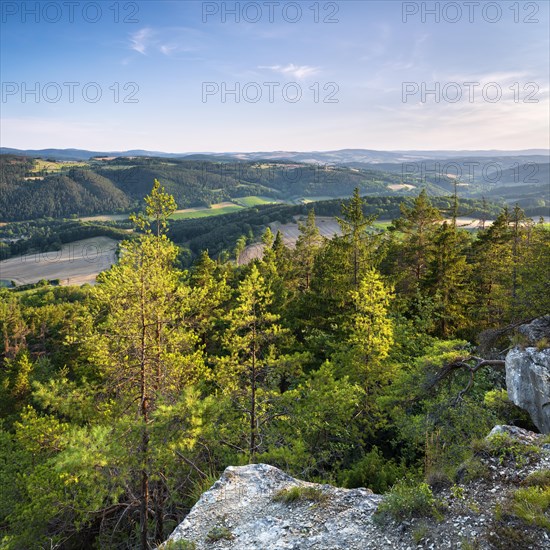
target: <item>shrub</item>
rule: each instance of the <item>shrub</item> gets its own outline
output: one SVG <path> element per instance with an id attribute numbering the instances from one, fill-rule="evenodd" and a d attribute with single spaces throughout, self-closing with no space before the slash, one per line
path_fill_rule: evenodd
<path id="1" fill-rule="evenodd" d="M 528 486 L 534 486 L 544 488 L 550 487 L 550 469 L 545 469 L 533 472 L 526 477 L 521 484 Z"/>
<path id="2" fill-rule="evenodd" d="M 479 457 L 471 457 L 462 464 L 458 469 L 456 475 L 456 480 L 468 483 L 480 479 L 489 479 L 490 475 L 490 471 L 487 465 L 480 460 Z"/>
<path id="3" fill-rule="evenodd" d="M 367 487 L 376 493 L 385 493 L 405 472 L 405 468 L 394 461 L 385 459 L 377 447 L 373 447 L 373 449 L 349 469 L 343 472 L 340 477 L 340 482 L 343 486 L 348 488 Z"/>
<path id="4" fill-rule="evenodd" d="M 438 515 L 437 502 L 428 484 L 426 483 L 417 483 L 412 480 L 406 479 L 395 484 L 379 506 L 376 513 L 379 518 L 385 518 L 389 517 L 398 521 L 409 519 L 416 517 L 434 517 Z"/>
<path id="5" fill-rule="evenodd" d="M 490 437 L 480 440 L 474 440 L 472 443 L 472 449 L 475 454 L 485 454 L 499 458 L 501 465 L 506 460 L 513 460 L 519 467 L 528 462 L 531 457 L 540 453 L 540 448 L 534 445 L 527 445 L 516 440 L 506 433 L 498 433 Z"/>
<path id="6" fill-rule="evenodd" d="M 449 476 L 445 471 L 436 469 L 431 469 L 426 475 L 426 480 L 429 485 L 433 491 L 437 491 L 447 487 L 451 485 L 451 480 Z"/>
<path id="7" fill-rule="evenodd" d="M 540 527 L 546 529 L 550 529 L 550 485 L 544 488 L 537 486 L 533 486 L 519 489 L 513 493 L 510 512 L 525 523 L 529 525 Z"/>
<path id="8" fill-rule="evenodd" d="M 527 533 L 520 529 L 518 525 L 510 525 L 506 522 L 496 520 L 488 526 L 488 532 L 487 539 L 491 546 L 496 550 L 517 550 L 521 548 L 527 548 L 531 545 L 536 545 L 536 540 L 532 533 Z"/>

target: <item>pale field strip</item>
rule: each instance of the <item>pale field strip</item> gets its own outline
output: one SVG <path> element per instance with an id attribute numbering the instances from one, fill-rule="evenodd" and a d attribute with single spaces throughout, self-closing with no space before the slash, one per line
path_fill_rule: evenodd
<path id="1" fill-rule="evenodd" d="M 283 242 L 287 247 L 294 248 L 300 233 L 297 222 L 285 224 L 273 223 L 269 225 L 274 235 L 280 230 L 283 235 Z M 316 218 L 316 224 L 322 237 L 331 238 L 342 233 L 340 227 L 335 218 L 331 217 L 317 217 Z M 247 263 L 255 259 L 260 259 L 263 255 L 264 244 L 260 243 L 255 243 L 246 247 L 240 258 L 240 264 Z M 468 229 L 475 229 L 479 228 L 482 222 L 480 219 L 468 217 L 457 217 L 457 227 Z M 485 220 L 485 228 L 489 227 L 493 222 L 493 220 Z M 550 223 L 550 217 L 543 217 L 546 223 Z M 306 223 L 304 218 L 301 223 Z M 538 221 L 538 218 L 533 221 Z"/>
<path id="2" fill-rule="evenodd" d="M 86 283 L 94 284 L 97 276 L 100 272 L 111 267 L 116 261 L 116 253 L 118 242 L 108 237 L 96 237 L 65 244 L 60 251 L 27 254 L 0 261 L 0 280 L 14 281 L 19 285 L 35 283 L 42 279 L 50 280 L 59 279 L 61 285 L 81 285 Z M 275 235 L 278 229 L 282 232 L 285 245 L 293 249 L 299 236 L 298 222 L 285 224 L 273 223 L 269 226 Z M 322 236 L 330 239 L 335 235 L 341 235 L 341 230 L 335 218 L 318 216 L 315 220 Z M 264 245 L 259 242 L 246 247 L 240 258 L 241 264 L 250 262 L 254 259 L 262 257 Z M 480 220 L 472 218 L 457 218 L 457 223 L 460 227 L 477 228 Z M 485 228 L 491 224 L 493 220 L 486 220 Z M 550 217 L 544 217 L 546 223 L 550 223 Z"/>
<path id="3" fill-rule="evenodd" d="M 185 213 L 190 213 L 204 211 L 214 210 L 223 208 L 236 206 L 236 203 L 226 201 L 224 202 L 213 204 L 209 207 L 198 207 L 175 210 L 174 214 Z"/>
<path id="4" fill-rule="evenodd" d="M 298 223 L 293 223 L 281 224 L 277 222 L 270 224 L 270 228 L 275 236 L 278 230 L 283 234 L 283 243 L 287 246 L 293 249 L 300 234 Z M 341 235 L 341 229 L 335 218 L 331 217 L 326 217 L 316 216 L 316 224 L 322 237 L 331 238 L 335 235 Z M 240 258 L 240 263 L 243 264 L 262 257 L 264 246 L 262 243 L 255 243 L 246 247 Z M 306 220 L 301 221 L 305 224 Z"/>
<path id="5" fill-rule="evenodd" d="M 13 281 L 18 285 L 35 283 L 43 279 L 49 280 L 59 279 L 61 285 L 81 285 L 86 283 L 93 284 L 98 274 L 112 266 L 116 261 L 116 253 L 118 242 L 108 237 L 96 237 L 65 244 L 60 251 L 24 254 L 0 261 L 0 279 Z"/>
<path id="6" fill-rule="evenodd" d="M 210 211 L 228 207 L 240 206 L 235 203 L 226 201 L 221 203 L 213 204 L 209 207 L 196 207 L 176 210 L 173 214 L 192 213 L 206 211 Z M 102 215 L 79 217 L 78 220 L 83 221 L 120 221 L 129 219 L 129 214 L 115 214 L 111 215 Z"/>
<path id="7" fill-rule="evenodd" d="M 113 214 L 111 215 L 102 215 L 82 217 L 76 218 L 80 221 L 120 221 L 127 220 L 130 216 L 127 214 Z"/>

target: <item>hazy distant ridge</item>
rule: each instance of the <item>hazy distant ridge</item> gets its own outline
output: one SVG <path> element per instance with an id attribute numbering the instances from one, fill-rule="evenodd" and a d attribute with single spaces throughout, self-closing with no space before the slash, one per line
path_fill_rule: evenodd
<path id="1" fill-rule="evenodd" d="M 446 159 L 460 157 L 478 157 L 539 156 L 550 157 L 550 150 L 544 149 L 529 149 L 517 151 L 491 150 L 454 150 L 446 151 L 442 150 L 422 151 L 413 150 L 393 151 L 381 151 L 365 149 L 346 149 L 331 151 L 309 151 L 304 152 L 290 151 L 238 152 L 226 152 L 222 153 L 200 152 L 172 153 L 142 150 L 112 151 L 94 151 L 78 149 L 56 149 L 26 150 L 4 147 L 0 147 L 0 154 L 11 154 L 49 158 L 57 160 L 86 160 L 98 156 L 148 156 L 172 158 L 192 157 L 197 158 L 224 158 L 240 160 L 292 160 L 298 162 L 336 164 L 357 162 L 364 163 L 392 163 L 411 162 L 432 159 Z"/>

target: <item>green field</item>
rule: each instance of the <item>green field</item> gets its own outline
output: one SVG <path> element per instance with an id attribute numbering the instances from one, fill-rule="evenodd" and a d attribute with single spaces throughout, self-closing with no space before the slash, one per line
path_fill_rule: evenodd
<path id="1" fill-rule="evenodd" d="M 233 202 L 244 207 L 251 207 L 260 205 L 277 203 L 280 202 L 275 199 L 265 197 L 257 196 L 248 196 L 242 197 L 232 199 Z"/>
<path id="2" fill-rule="evenodd" d="M 36 159 L 32 172 L 37 173 L 43 171 L 50 173 L 54 173 L 58 172 L 64 168 L 71 168 L 75 167 L 88 166 L 88 163 L 79 161 L 77 162 L 61 162 L 63 161 L 56 162 L 48 161 L 41 159 Z"/>
<path id="3" fill-rule="evenodd" d="M 376 220 L 373 224 L 374 227 L 378 229 L 387 229 L 390 224 L 391 226 L 392 221 L 390 220 Z"/>
<path id="4" fill-rule="evenodd" d="M 178 220 L 185 219 L 200 218 L 220 215 L 235 212 L 244 208 L 236 204 L 232 205 L 217 207 L 213 204 L 211 208 L 205 208 L 189 209 L 185 211 L 175 212 L 171 217 L 171 219 Z"/>

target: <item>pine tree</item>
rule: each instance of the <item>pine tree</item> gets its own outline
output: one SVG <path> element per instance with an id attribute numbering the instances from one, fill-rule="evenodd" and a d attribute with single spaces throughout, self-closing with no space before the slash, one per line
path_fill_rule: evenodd
<path id="1" fill-rule="evenodd" d="M 202 366 L 200 356 L 196 350 L 197 338 L 185 324 L 186 315 L 190 309 L 188 288 L 180 283 L 181 275 L 173 266 L 177 256 L 177 247 L 170 242 L 164 233 L 168 217 L 175 207 L 173 201 L 156 182 L 152 194 L 147 200 L 147 216 L 135 217 L 137 225 L 146 231 L 137 239 L 123 243 L 121 258 L 110 270 L 100 275 L 94 291 L 95 304 L 99 312 L 99 331 L 93 343 L 91 360 L 97 365 L 105 381 L 106 390 L 111 397 L 121 418 L 133 409 L 139 419 L 139 438 L 137 457 L 140 479 L 140 545 L 143 550 L 149 549 L 149 520 L 151 475 L 153 450 L 150 445 L 153 416 L 160 401 L 175 402 L 183 389 L 197 379 Z M 157 525 L 157 532 L 162 536 L 163 524 Z M 162 522 L 162 515 L 157 514 L 157 522 Z M 153 218 L 153 233 L 149 217 Z M 159 508 L 159 502 L 153 502 L 154 507 Z"/>
<path id="2" fill-rule="evenodd" d="M 224 343 L 229 355 L 221 358 L 218 379 L 223 391 L 232 398 L 237 409 L 243 411 L 248 419 L 247 451 L 249 459 L 252 462 L 259 449 L 261 441 L 261 426 L 266 422 L 271 404 L 278 393 L 274 384 L 280 363 L 280 354 L 276 344 L 287 335 L 278 323 L 279 316 L 271 312 L 273 294 L 257 267 L 254 263 L 248 274 L 239 286 L 235 306 L 228 315 L 229 326 L 224 336 Z"/>
<path id="3" fill-rule="evenodd" d="M 392 292 L 383 281 L 379 273 L 373 269 L 369 269 L 361 280 L 357 291 L 352 291 L 351 296 L 354 308 L 349 325 L 349 334 L 346 345 L 350 351 L 355 366 L 363 387 L 372 387 L 384 381 L 385 374 L 380 370 L 390 351 L 393 341 L 393 326 L 389 314 Z"/>
<path id="4" fill-rule="evenodd" d="M 298 281 L 298 289 L 303 292 L 309 291 L 315 258 L 318 253 L 322 243 L 322 238 L 316 223 L 314 209 L 309 210 L 307 220 L 305 224 L 300 222 L 298 225 L 299 233 L 294 252 L 294 260 L 296 267 Z"/>
<path id="5" fill-rule="evenodd" d="M 432 205 L 424 188 L 419 195 L 415 198 L 411 206 L 402 203 L 400 207 L 401 211 L 401 217 L 393 221 L 392 228 L 401 235 L 394 243 L 393 264 L 390 269 L 393 274 L 400 292 L 407 296 L 412 297 L 416 294 L 425 275 L 430 258 L 431 248 L 434 235 L 442 219 L 439 210 Z"/>
<path id="6" fill-rule="evenodd" d="M 237 240 L 234 251 L 236 265 L 240 265 L 241 261 L 241 257 L 246 247 L 246 243 L 247 241 L 245 236 L 241 235 Z"/>
<path id="7" fill-rule="evenodd" d="M 466 250 L 469 243 L 468 235 L 457 229 L 455 224 L 444 222 L 436 231 L 433 238 L 433 245 L 424 280 L 422 286 L 422 290 L 433 298 L 434 314 L 437 320 L 437 335 L 446 339 L 455 334 L 457 330 L 465 328 L 468 323 L 468 307 L 473 299 L 470 287 L 471 269 L 467 262 Z"/>
<path id="8" fill-rule="evenodd" d="M 333 360 L 339 374 L 349 376 L 350 380 L 362 388 L 363 396 L 362 410 L 367 421 L 364 425 L 364 432 L 373 434 L 378 413 L 377 398 L 382 390 L 391 380 L 394 374 L 394 366 L 387 360 L 394 341 L 393 324 L 389 311 L 393 295 L 392 290 L 385 284 L 380 275 L 375 269 L 369 269 L 363 276 L 359 284 L 359 288 L 350 292 L 353 307 L 345 327 L 347 334 Z"/>
<path id="9" fill-rule="evenodd" d="M 473 274 L 476 294 L 475 299 L 475 304 L 472 314 L 477 321 L 478 326 L 483 329 L 502 326 L 510 322 L 511 312 L 513 280 L 512 267 L 514 262 L 513 257 L 513 236 L 511 228 L 511 218 L 508 208 L 504 208 L 491 225 L 485 230 L 478 233 L 476 241 L 473 246 L 473 259 L 474 267 Z"/>
<path id="10" fill-rule="evenodd" d="M 528 319 L 547 314 L 550 310 L 550 230 L 542 219 L 532 227 L 526 236 L 525 251 L 517 268 L 517 279 L 520 283 L 516 292 L 516 318 L 523 319 Z"/>
<path id="11" fill-rule="evenodd" d="M 374 253 L 375 247 L 375 239 L 368 233 L 377 216 L 372 216 L 366 217 L 363 212 L 363 200 L 360 196 L 359 192 L 359 188 L 355 188 L 354 193 L 348 204 L 342 203 L 342 217 L 337 219 L 342 232 L 342 237 L 338 239 L 344 255 L 345 267 L 351 266 L 352 286 L 357 291 L 364 270 L 371 266 L 375 261 Z"/>

